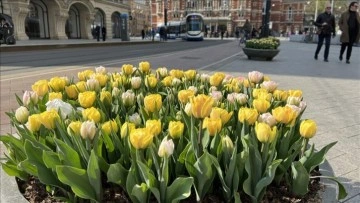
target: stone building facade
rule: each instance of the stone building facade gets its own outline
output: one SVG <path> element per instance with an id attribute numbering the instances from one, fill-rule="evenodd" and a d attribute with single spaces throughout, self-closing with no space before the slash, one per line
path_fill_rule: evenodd
<path id="1" fill-rule="evenodd" d="M 167 21 L 182 21 L 188 13 L 194 12 L 203 14 L 208 32 L 218 32 L 221 30 L 227 31 L 228 33 L 233 34 L 236 28 L 242 28 L 247 18 L 255 29 L 259 29 L 262 25 L 265 12 L 264 11 L 266 0 L 151 0 L 151 23 L 154 28 L 164 24 L 165 13 L 164 12 L 167 7 Z M 281 34 L 279 33 L 297 32 L 305 29 L 304 23 L 305 11 L 306 6 L 311 1 L 299 0 L 271 0 L 270 11 L 270 21 L 269 26 L 275 36 Z"/>
<path id="2" fill-rule="evenodd" d="M 130 8 L 129 1 L 121 0 L 1 0 L 2 12 L 12 17 L 14 24 L 14 30 L 16 39 L 20 40 L 33 39 L 93 39 L 96 26 L 106 27 L 107 33 L 107 38 L 115 38 L 128 39 L 128 21 Z"/>

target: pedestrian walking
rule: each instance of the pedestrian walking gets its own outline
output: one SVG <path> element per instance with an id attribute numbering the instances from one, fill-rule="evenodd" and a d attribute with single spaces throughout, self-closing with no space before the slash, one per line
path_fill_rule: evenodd
<path id="1" fill-rule="evenodd" d="M 156 29 L 152 28 L 151 33 L 152 37 L 152 41 L 154 41 L 155 35 L 155 30 Z"/>
<path id="2" fill-rule="evenodd" d="M 236 38 L 236 40 L 239 40 L 240 34 L 238 27 L 235 32 Z"/>
<path id="3" fill-rule="evenodd" d="M 319 15 L 314 23 L 314 25 L 318 27 L 318 42 L 314 57 L 316 61 L 318 59 L 318 55 L 320 51 L 324 41 L 325 39 L 325 43 L 324 60 L 326 62 L 328 62 L 328 58 L 330 46 L 331 38 L 331 33 L 333 33 L 333 37 L 337 36 L 336 35 L 335 28 L 335 20 L 334 15 L 331 14 L 331 5 L 328 1 L 325 5 L 325 12 Z"/>
<path id="4" fill-rule="evenodd" d="M 95 32 L 97 41 L 101 40 L 100 39 L 100 27 L 98 24 L 95 29 Z"/>
<path id="5" fill-rule="evenodd" d="M 143 28 L 141 31 L 142 40 L 146 39 L 145 38 L 145 32 Z"/>
<path id="6" fill-rule="evenodd" d="M 106 28 L 104 25 L 102 28 L 102 37 L 104 42 L 106 39 L 106 32 L 107 34 Z"/>
<path id="7" fill-rule="evenodd" d="M 343 13 L 342 14 L 338 22 L 339 28 L 342 32 L 341 37 L 340 35 L 341 48 L 340 53 L 339 60 L 342 61 L 345 50 L 347 47 L 346 59 L 346 63 L 350 65 L 350 60 L 352 49 L 353 43 L 358 42 L 360 37 L 360 17 L 358 11 L 357 13 L 358 6 L 358 2 L 354 1 L 349 4 L 349 9 Z"/>

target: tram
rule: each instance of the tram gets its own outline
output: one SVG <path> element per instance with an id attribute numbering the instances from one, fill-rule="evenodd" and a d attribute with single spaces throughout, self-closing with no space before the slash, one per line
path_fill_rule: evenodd
<path id="1" fill-rule="evenodd" d="M 169 23 L 168 21 L 167 29 L 168 39 L 184 38 L 185 36 L 186 30 L 186 26 L 185 21 L 170 21 Z"/>
<path id="2" fill-rule="evenodd" d="M 187 15 L 185 19 L 186 27 L 186 31 L 184 39 L 189 40 L 187 41 L 194 40 L 203 40 L 204 38 L 204 33 L 205 27 L 203 17 L 201 14 L 197 13 L 191 13 Z"/>

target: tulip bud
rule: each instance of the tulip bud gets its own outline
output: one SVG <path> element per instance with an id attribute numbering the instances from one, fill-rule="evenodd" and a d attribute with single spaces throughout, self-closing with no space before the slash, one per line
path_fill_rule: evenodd
<path id="1" fill-rule="evenodd" d="M 245 105 L 247 103 L 248 99 L 248 95 L 241 93 L 239 93 L 235 95 L 235 98 L 236 102 L 237 102 L 241 105 Z"/>
<path id="2" fill-rule="evenodd" d="M 276 136 L 277 130 L 276 126 L 275 126 L 271 129 L 269 125 L 265 123 L 260 123 L 256 122 L 255 129 L 256 135 L 259 141 L 263 143 L 270 143 L 274 140 Z"/>
<path id="3" fill-rule="evenodd" d="M 181 80 L 177 78 L 173 78 L 172 83 L 173 86 L 177 86 L 177 85 L 181 84 Z"/>
<path id="4" fill-rule="evenodd" d="M 80 131 L 82 123 L 79 121 L 73 121 L 75 122 L 71 122 L 68 126 L 67 129 L 67 133 L 70 135 L 80 135 Z"/>
<path id="5" fill-rule="evenodd" d="M 168 140 L 166 136 L 162 141 L 159 147 L 158 153 L 159 157 L 163 158 L 164 157 L 168 158 L 169 157 L 173 154 L 174 148 L 174 143 L 172 139 L 170 139 Z"/>
<path id="6" fill-rule="evenodd" d="M 23 106 L 19 107 L 15 112 L 15 117 L 17 121 L 21 123 L 25 123 L 28 119 L 29 115 L 29 112 L 27 108 Z"/>
<path id="7" fill-rule="evenodd" d="M 180 121 L 170 121 L 169 124 L 168 128 L 169 132 L 169 134 L 173 139 L 177 139 L 181 137 L 183 135 L 184 129 L 184 124 Z"/>
<path id="8" fill-rule="evenodd" d="M 133 123 L 125 122 L 121 127 L 121 138 L 124 138 L 130 135 L 131 131 L 135 129 L 135 124 Z"/>
<path id="9" fill-rule="evenodd" d="M 101 91 L 100 94 L 100 101 L 104 103 L 106 105 L 111 105 L 112 103 L 112 97 L 110 92 L 108 91 Z"/>
<path id="10" fill-rule="evenodd" d="M 261 85 L 261 87 L 266 89 L 267 91 L 271 93 L 275 91 L 278 86 L 278 83 L 277 83 L 273 81 L 264 81 Z"/>
<path id="11" fill-rule="evenodd" d="M 210 96 L 213 98 L 216 103 L 221 101 L 223 96 L 221 92 L 222 91 L 212 91 L 211 93 L 210 91 Z"/>
<path id="12" fill-rule="evenodd" d="M 309 119 L 307 120 L 303 120 L 300 125 L 300 135 L 305 138 L 307 139 L 311 138 L 315 135 L 317 130 L 317 126 L 315 122 L 315 121 Z"/>
<path id="13" fill-rule="evenodd" d="M 195 95 L 197 93 L 198 89 L 198 88 L 194 86 L 190 86 L 189 85 L 188 90 L 192 90 L 194 93 Z"/>
<path id="14" fill-rule="evenodd" d="M 141 118 L 139 114 L 137 113 L 135 113 L 129 116 L 129 121 L 133 123 L 137 126 L 141 125 Z"/>
<path id="15" fill-rule="evenodd" d="M 159 75 L 162 77 L 164 77 L 168 76 L 168 71 L 166 67 L 161 67 L 163 68 L 158 68 L 156 72 L 160 74 Z"/>
<path id="16" fill-rule="evenodd" d="M 188 103 L 187 103 L 184 109 L 185 113 L 189 116 L 193 115 L 192 114 L 192 111 L 191 107 L 192 109 L 191 104 L 190 102 Z"/>
<path id="17" fill-rule="evenodd" d="M 178 111 L 176 114 L 176 118 L 175 116 L 176 120 L 181 120 L 182 119 L 182 115 L 181 111 Z"/>
<path id="18" fill-rule="evenodd" d="M 34 91 L 25 91 L 23 95 L 23 104 L 26 106 L 30 104 L 31 101 L 33 104 L 37 104 L 38 100 L 38 94 Z"/>
<path id="19" fill-rule="evenodd" d="M 306 108 L 307 106 L 307 104 L 305 101 L 301 101 L 299 105 L 299 106 L 301 110 L 302 113 Z"/>
<path id="20" fill-rule="evenodd" d="M 101 88 L 100 87 L 99 81 L 93 78 L 91 78 L 86 81 L 87 88 L 88 90 L 97 91 Z"/>
<path id="21" fill-rule="evenodd" d="M 104 135 L 105 135 L 109 136 L 111 133 L 112 132 L 117 133 L 118 131 L 118 127 L 116 122 L 112 120 L 113 121 L 108 121 L 104 123 L 101 127 L 101 129 Z"/>
<path id="22" fill-rule="evenodd" d="M 299 106 L 301 99 L 302 98 L 298 97 L 289 96 L 287 99 L 287 104 L 298 106 Z"/>
<path id="23" fill-rule="evenodd" d="M 141 77 L 132 77 L 131 80 L 131 85 L 134 90 L 135 88 L 135 90 L 140 88 L 142 80 L 141 81 Z"/>
<path id="24" fill-rule="evenodd" d="M 35 132 L 39 130 L 41 125 L 40 118 L 40 114 L 33 114 L 28 117 L 28 123 L 27 121 L 26 126 L 31 132 Z"/>
<path id="25" fill-rule="evenodd" d="M 143 100 L 144 102 L 144 97 L 143 93 L 140 93 L 136 96 L 137 102 L 140 106 L 143 106 L 144 104 Z"/>
<path id="26" fill-rule="evenodd" d="M 248 73 L 248 77 L 250 81 L 250 82 L 258 84 L 262 81 L 264 77 L 263 73 L 257 71 L 253 71 Z"/>
<path id="27" fill-rule="evenodd" d="M 91 140 L 93 139 L 96 133 L 96 127 L 94 122 L 92 121 L 86 121 L 82 123 L 80 130 L 80 134 L 83 139 L 86 139 L 87 138 Z"/>
<path id="28" fill-rule="evenodd" d="M 96 66 L 95 71 L 96 73 L 105 74 L 107 73 L 107 71 L 105 67 L 101 66 L 97 67 Z"/>
<path id="29" fill-rule="evenodd" d="M 222 138 L 221 142 L 222 140 L 223 151 L 229 153 L 227 154 L 231 154 L 234 148 L 234 145 L 232 141 L 229 136 L 225 135 L 227 136 L 223 137 Z"/>
<path id="30" fill-rule="evenodd" d="M 145 125 L 147 129 L 148 128 L 154 136 L 158 136 L 161 132 L 162 131 L 161 122 L 160 120 L 147 120 Z"/>
<path id="31" fill-rule="evenodd" d="M 114 87 L 112 91 L 112 97 L 115 97 L 116 98 L 120 96 L 121 92 L 121 90 L 119 88 L 115 87 Z"/>
<path id="32" fill-rule="evenodd" d="M 148 147 L 153 141 L 153 135 L 148 128 L 139 128 L 138 129 L 134 129 L 130 134 L 130 142 L 135 149 L 144 149 Z"/>
<path id="33" fill-rule="evenodd" d="M 268 112 L 267 113 L 261 114 L 258 119 L 259 122 L 262 122 L 267 124 L 271 127 L 275 126 L 277 123 L 277 122 L 274 116 L 272 115 Z"/>
<path id="34" fill-rule="evenodd" d="M 131 90 L 127 90 L 126 92 L 122 94 L 122 99 L 124 106 L 129 107 L 134 105 L 135 101 L 135 93 Z"/>

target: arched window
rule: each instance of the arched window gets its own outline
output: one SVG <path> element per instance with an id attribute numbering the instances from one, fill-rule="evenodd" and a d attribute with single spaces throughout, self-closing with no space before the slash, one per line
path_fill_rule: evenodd
<path id="1" fill-rule="evenodd" d="M 69 12 L 69 17 L 67 21 L 66 20 L 65 30 L 66 34 L 69 39 L 77 39 L 81 38 L 80 25 L 80 13 L 78 9 L 74 5 L 70 7 Z"/>
<path id="2" fill-rule="evenodd" d="M 38 39 L 40 38 L 45 39 L 50 38 L 49 29 L 48 10 L 46 4 L 42 1 L 44 0 L 31 0 L 28 7 L 29 8 L 29 12 L 25 20 L 25 31 L 27 35 L 30 39 Z"/>
<path id="3" fill-rule="evenodd" d="M 112 28 L 113 34 L 113 38 L 121 38 L 121 24 L 120 13 L 116 12 L 114 12 L 111 17 L 112 21 Z"/>

